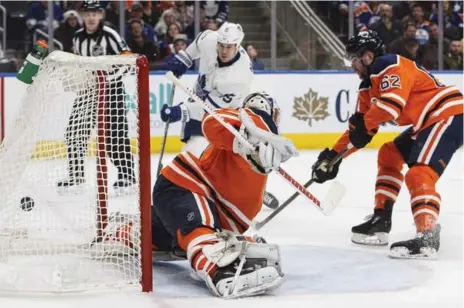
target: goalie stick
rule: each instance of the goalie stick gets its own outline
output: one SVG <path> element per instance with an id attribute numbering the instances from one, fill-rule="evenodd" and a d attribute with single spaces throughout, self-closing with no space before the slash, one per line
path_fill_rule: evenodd
<path id="1" fill-rule="evenodd" d="M 331 212 L 339 202 L 345 193 L 346 189 L 342 184 L 337 182 L 333 182 L 327 194 L 326 200 L 325 204 L 334 204 L 330 211 Z M 268 223 L 283 210 L 295 199 L 298 197 L 299 193 L 295 193 L 290 197 L 279 207 L 270 214 L 262 221 L 252 221 L 252 227 L 255 231 L 259 231 L 262 227 Z M 345 148 L 333 158 L 327 166 L 327 168 L 330 168 L 340 160 L 346 152 L 352 148 L 352 144 L 350 144 Z M 304 187 L 307 188 L 315 182 L 314 177 L 304 184 Z M 329 211 L 329 206 L 325 209 Z"/>
<path id="2" fill-rule="evenodd" d="M 170 123 L 170 120 L 168 120 L 165 125 L 165 126 L 160 153 L 156 176 L 158 177 L 163 167 L 162 160 L 164 155 L 166 143 L 167 141 L 167 135 Z M 174 97 L 175 91 L 175 84 L 173 84 L 171 89 L 170 96 L 169 106 L 170 108 L 173 104 Z"/>
<path id="3" fill-rule="evenodd" d="M 221 124 L 228 130 L 245 146 L 252 150 L 256 150 L 254 146 L 229 123 L 224 121 L 224 119 L 215 112 L 214 108 L 200 98 L 190 89 L 181 83 L 179 79 L 170 71 L 166 73 L 166 77 L 186 93 L 197 103 L 199 104 Z M 319 199 L 310 192 L 301 184 L 283 169 L 280 166 L 276 171 L 282 178 L 309 201 L 313 205 L 325 215 L 329 215 L 340 200 L 333 199 L 328 201 L 330 202 L 329 206 L 324 206 L 324 203 L 321 203 Z"/>

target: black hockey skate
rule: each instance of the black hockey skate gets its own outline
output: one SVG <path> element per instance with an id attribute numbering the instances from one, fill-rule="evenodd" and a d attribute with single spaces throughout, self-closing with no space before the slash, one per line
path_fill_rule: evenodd
<path id="1" fill-rule="evenodd" d="M 438 223 L 437 225 L 433 230 L 421 232 L 418 232 L 414 238 L 410 240 L 393 243 L 390 248 L 390 257 L 397 259 L 437 259 L 437 253 L 439 249 L 440 245 L 440 235 L 441 227 Z"/>
<path id="2" fill-rule="evenodd" d="M 369 216 L 368 220 L 365 222 L 352 228 L 352 242 L 357 244 L 377 246 L 383 246 L 388 245 L 388 236 L 391 229 L 391 220 L 393 205 L 393 201 L 387 199 L 384 209 L 375 209 L 373 215 Z"/>

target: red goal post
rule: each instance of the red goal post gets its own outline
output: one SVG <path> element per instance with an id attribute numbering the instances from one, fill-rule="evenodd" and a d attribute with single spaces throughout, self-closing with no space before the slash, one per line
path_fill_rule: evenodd
<path id="1" fill-rule="evenodd" d="M 26 292 L 61 292 L 140 285 L 143 292 L 152 292 L 151 191 L 150 123 L 149 90 L 149 64 L 145 56 L 129 55 L 85 58 L 55 50 L 44 60 L 33 84 L 29 86 L 21 101 L 20 112 L 8 128 L 5 138 L 0 147 L 0 171 L 6 176 L 0 182 L 0 290 Z M 85 181 L 78 192 L 57 192 L 56 181 L 68 174 L 67 163 L 70 151 L 70 130 L 81 140 L 85 140 Z M 130 191 L 116 192 L 111 183 L 121 175 L 109 160 L 109 156 L 121 160 L 127 159 L 127 153 L 113 153 L 124 150 L 119 147 L 108 147 L 109 140 L 116 133 L 116 138 L 125 135 L 130 137 L 136 180 Z M 131 221 L 130 246 L 120 241 L 108 242 L 108 220 L 119 215 L 127 215 Z M 125 98 L 128 91 L 136 100 L 133 110 L 126 110 Z M 32 209 L 25 210 L 20 201 L 25 195 L 35 201 Z M 127 117 L 129 131 L 113 121 L 124 121 L 114 117 Z M 1 275 L 6 270 L 15 277 L 15 281 Z M 77 115 L 74 128 L 70 127 L 70 118 Z M 87 140 L 83 137 L 88 129 L 92 133 Z M 120 82 L 113 82 L 115 76 Z M 116 97 L 117 104 L 111 103 Z"/>

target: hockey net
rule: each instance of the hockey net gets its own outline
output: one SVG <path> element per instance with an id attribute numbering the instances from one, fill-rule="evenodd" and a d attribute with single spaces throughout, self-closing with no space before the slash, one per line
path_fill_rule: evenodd
<path id="1" fill-rule="evenodd" d="M 34 81 L 23 96 L 20 109 L 12 124 L 6 128 L 6 135 L 0 147 L 0 291 L 60 292 L 142 285 L 143 291 L 152 291 L 151 268 L 150 159 L 148 65 L 146 58 L 133 55 L 123 56 L 81 57 L 56 50 L 44 60 Z M 80 158 L 79 181 L 70 186 L 62 186 L 63 181 L 71 179 L 68 161 Z M 130 226 L 118 230 L 115 226 Z M 128 183 L 114 187 L 114 183 Z"/>

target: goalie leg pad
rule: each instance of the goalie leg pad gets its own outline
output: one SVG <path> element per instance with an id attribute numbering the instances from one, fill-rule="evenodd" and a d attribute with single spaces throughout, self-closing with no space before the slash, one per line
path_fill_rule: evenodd
<path id="1" fill-rule="evenodd" d="M 283 281 L 283 275 L 280 265 L 280 254 L 278 246 L 272 244 L 250 243 L 242 236 L 237 236 L 228 231 L 215 234 L 217 243 L 210 245 L 206 245 L 202 247 L 202 255 L 208 260 L 203 268 L 208 270 L 202 270 L 197 268 L 197 273 L 205 282 L 214 295 L 225 298 L 233 298 L 253 296 L 270 292 L 276 289 Z M 215 265 L 214 271 L 211 271 L 211 264 Z M 190 249 L 187 255 L 191 255 Z"/>

